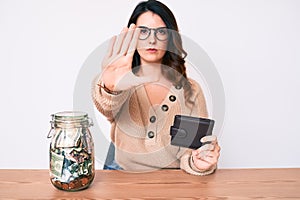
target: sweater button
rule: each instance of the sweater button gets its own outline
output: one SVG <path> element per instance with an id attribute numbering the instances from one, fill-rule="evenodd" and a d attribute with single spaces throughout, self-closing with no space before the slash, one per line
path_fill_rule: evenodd
<path id="1" fill-rule="evenodd" d="M 156 117 L 155 116 L 151 116 L 150 118 L 150 122 L 153 123 L 156 121 Z"/>
<path id="2" fill-rule="evenodd" d="M 155 137 L 154 136 L 154 132 L 153 131 L 149 131 L 148 133 L 148 137 L 151 138 Z"/>
<path id="3" fill-rule="evenodd" d="M 180 85 L 176 85 L 175 88 L 179 90 L 183 87 Z"/>
<path id="4" fill-rule="evenodd" d="M 164 104 L 165 105 L 162 105 L 161 109 L 166 112 L 167 110 L 168 112 L 169 107 L 168 106 Z"/>
<path id="5" fill-rule="evenodd" d="M 170 101 L 173 102 L 177 99 L 176 98 L 174 95 L 170 95 L 169 98 Z"/>

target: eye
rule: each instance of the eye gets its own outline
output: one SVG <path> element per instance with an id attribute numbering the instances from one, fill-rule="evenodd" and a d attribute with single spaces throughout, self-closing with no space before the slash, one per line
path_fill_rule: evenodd
<path id="1" fill-rule="evenodd" d="M 162 29 L 158 29 L 157 32 L 158 34 L 162 35 L 166 35 L 167 33 L 167 29 L 165 28 L 160 28 Z"/>
<path id="2" fill-rule="evenodd" d="M 140 33 L 140 34 L 144 34 L 145 35 L 149 33 L 149 30 L 146 28 L 141 28 Z"/>

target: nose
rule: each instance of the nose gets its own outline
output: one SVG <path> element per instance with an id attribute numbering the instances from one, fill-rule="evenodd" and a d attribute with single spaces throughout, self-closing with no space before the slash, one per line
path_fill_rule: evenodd
<path id="1" fill-rule="evenodd" d="M 152 30 L 151 29 L 150 34 L 148 40 L 150 44 L 155 44 L 156 42 L 155 32 Z"/>

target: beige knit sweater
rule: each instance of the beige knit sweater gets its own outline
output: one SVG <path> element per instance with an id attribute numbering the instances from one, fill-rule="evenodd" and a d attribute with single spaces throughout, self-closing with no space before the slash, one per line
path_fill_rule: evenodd
<path id="1" fill-rule="evenodd" d="M 111 123 L 111 139 L 115 146 L 115 160 L 125 171 L 149 171 L 164 168 L 180 168 L 191 174 L 198 175 L 204 175 L 212 173 L 215 169 L 203 172 L 199 171 L 193 164 L 191 160 L 191 150 L 186 148 L 170 145 L 170 128 L 173 124 L 174 116 L 177 114 L 194 116 L 199 117 L 208 117 L 204 94 L 199 85 L 193 80 L 189 79 L 192 85 L 193 94 L 192 98 L 196 104 L 190 109 L 185 103 L 183 88 L 177 87 L 171 87 L 167 96 L 160 105 L 152 106 L 149 100 L 145 89 L 143 85 L 132 88 L 117 95 L 113 95 L 106 92 L 97 85 L 97 78 L 93 83 L 92 94 L 94 103 L 96 107 Z"/>

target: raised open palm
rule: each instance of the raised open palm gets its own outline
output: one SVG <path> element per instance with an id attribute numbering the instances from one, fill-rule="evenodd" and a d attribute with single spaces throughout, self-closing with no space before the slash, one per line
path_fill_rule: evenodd
<path id="1" fill-rule="evenodd" d="M 122 31 L 118 36 L 114 36 L 110 41 L 107 53 L 103 60 L 102 65 L 103 71 L 101 75 L 101 80 L 109 90 L 117 91 L 130 89 L 131 87 L 139 85 L 144 83 L 157 81 L 158 78 L 153 76 L 150 74 L 140 77 L 136 76 L 132 71 L 132 62 L 134 53 L 137 47 L 137 43 L 139 34 L 139 31 L 135 24 L 131 24 L 129 28 L 125 27 Z"/>

